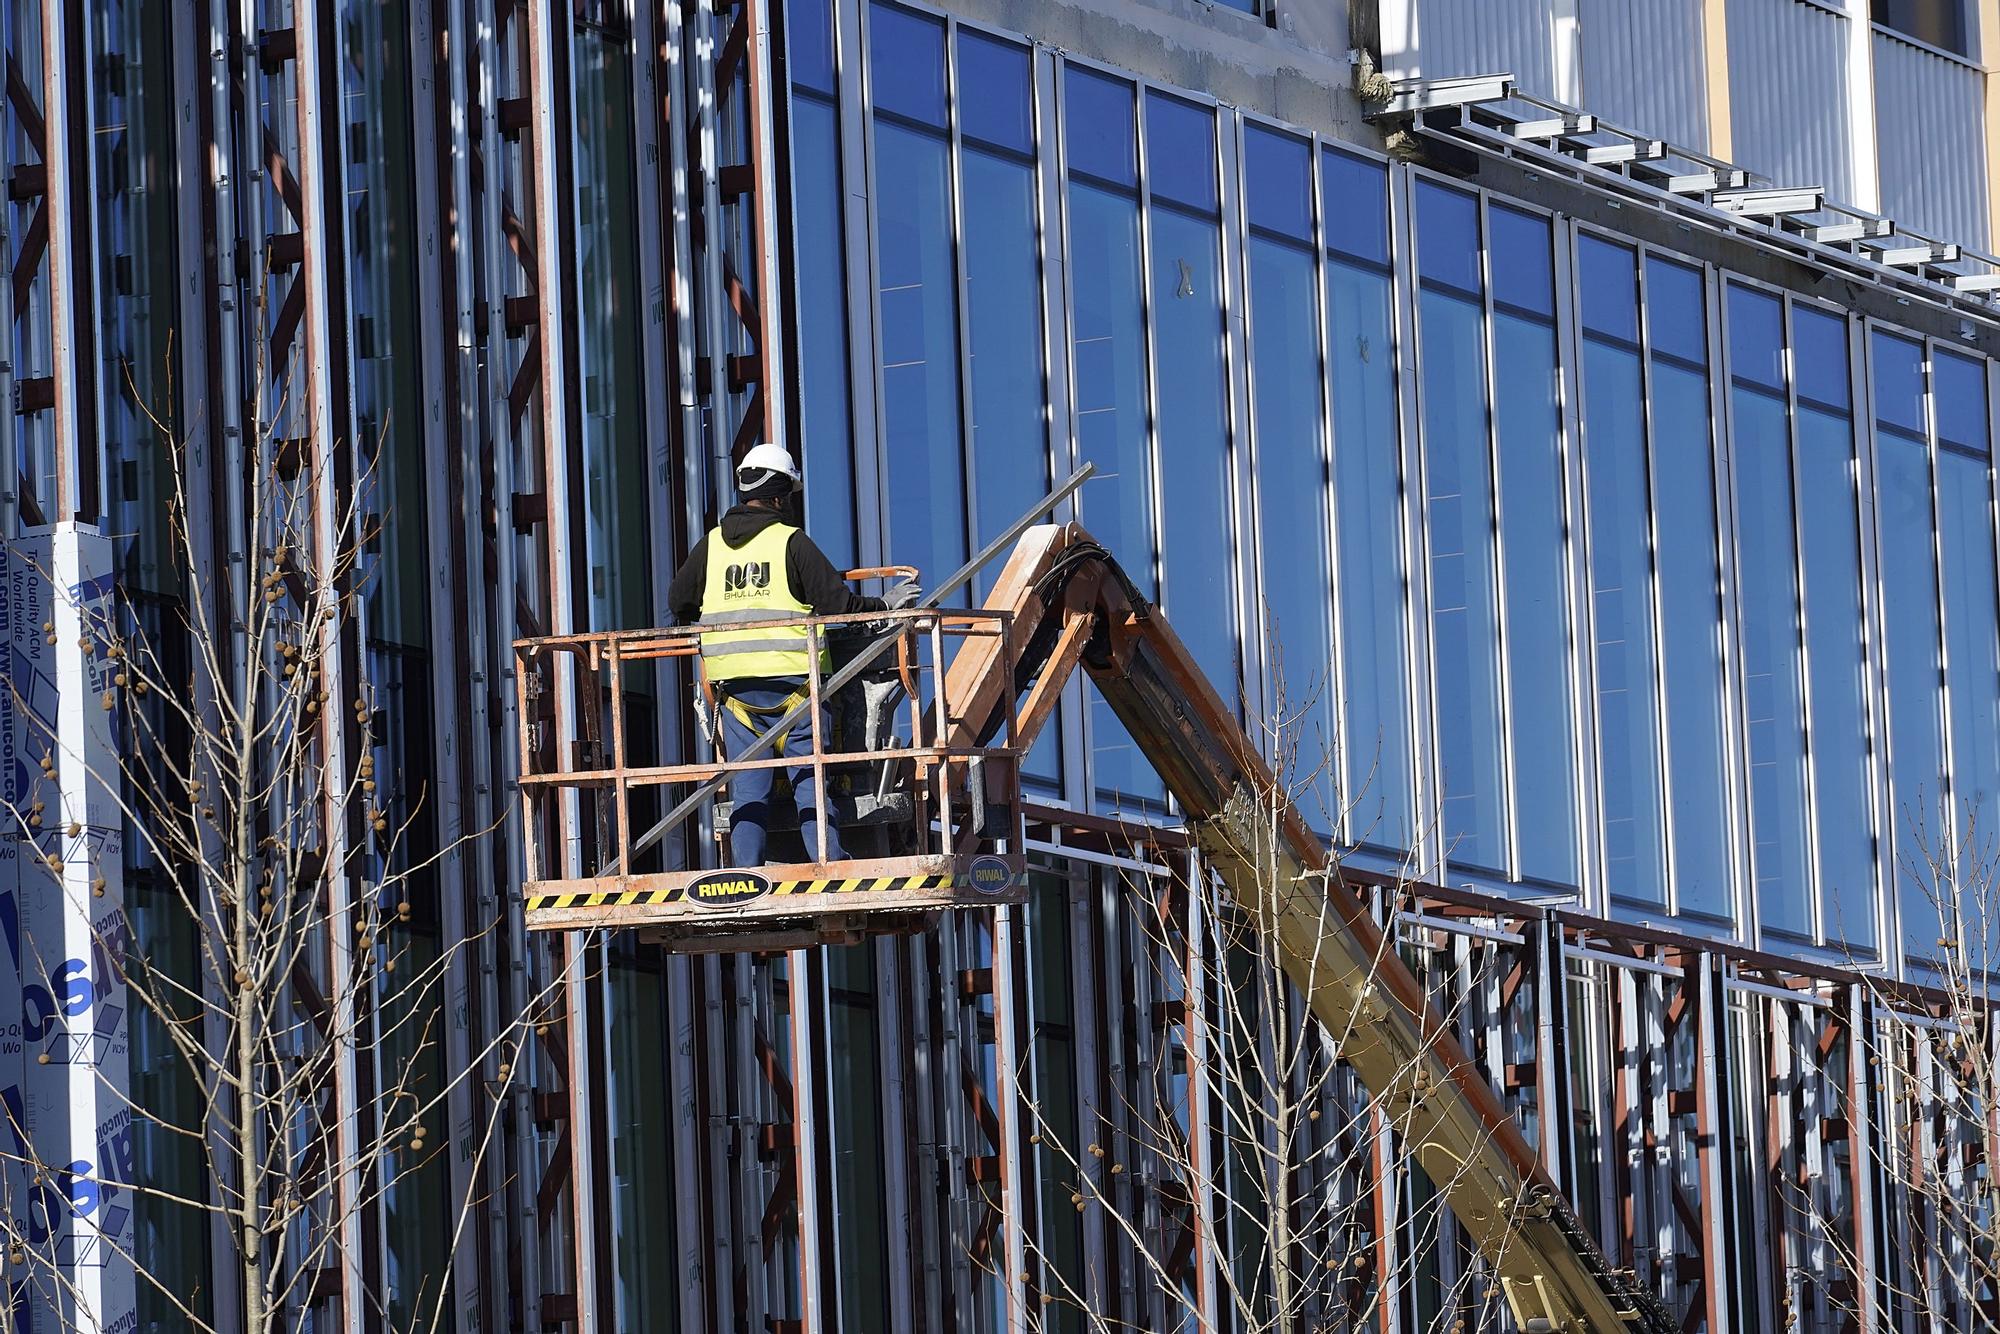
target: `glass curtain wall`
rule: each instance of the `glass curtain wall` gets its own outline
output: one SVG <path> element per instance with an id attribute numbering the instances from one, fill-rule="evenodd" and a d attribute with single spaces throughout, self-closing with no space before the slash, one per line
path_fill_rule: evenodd
<path id="1" fill-rule="evenodd" d="M 1488 214 L 1478 197 L 1420 178 L 1414 190 L 1419 296 L 1419 376 L 1438 759 L 1442 774 L 1441 831 L 1446 861 L 1466 870 L 1569 887 L 1579 883 L 1569 642 L 1566 515 L 1551 226 L 1547 218 L 1497 206 Z M 1494 291 L 1487 292 L 1487 246 L 1491 246 Z"/>
<path id="2" fill-rule="evenodd" d="M 1219 687 L 1260 718 L 1281 703 L 1301 753 L 1332 758 L 1307 786 L 1307 816 L 1327 835 L 1399 857 L 1434 839 L 1452 873 L 1873 957 L 1888 913 L 1901 913 L 1912 951 L 1943 930 L 1886 892 L 1927 835 L 1962 852 L 2000 817 L 2000 645 L 1985 361 L 1657 249 L 1019 42 L 879 0 L 862 10 L 873 72 L 840 70 L 824 6 L 794 26 L 793 99 L 820 148 L 798 164 L 805 374 L 839 431 L 848 419 L 880 420 L 888 552 L 944 569 L 1048 483 L 1063 431 L 1105 477 L 1079 498 L 1079 516 L 1166 611 Z M 1137 814 L 1164 810 L 1158 779 L 1102 704 L 1092 707 L 1088 764 L 1064 795 Z M 831 263 L 866 255 L 876 285 L 880 402 L 849 403 L 851 344 Z M 867 89 L 873 235 L 835 240 L 839 125 Z M 1918 903 L 1927 883 L 1907 866 L 1894 882 Z"/>
<path id="3" fill-rule="evenodd" d="M 874 96 L 872 120 L 877 217 L 877 291 L 886 505 L 884 549 L 896 563 L 915 565 L 928 577 L 940 578 L 962 565 L 968 553 L 965 519 L 956 226 L 944 23 L 892 5 L 875 4 L 868 13 Z"/>
<path id="4" fill-rule="evenodd" d="M 1333 764 L 1340 750 L 1337 703 L 1342 687 L 1334 657 L 1333 598 L 1325 378 L 1320 375 L 1318 269 L 1314 245 L 1313 152 L 1309 141 L 1250 125 L 1244 133 L 1250 340 L 1261 353 L 1252 364 L 1251 394 L 1258 537 L 1257 571 L 1260 575 L 1268 717 L 1288 735 L 1292 781 L 1302 814 L 1315 829 L 1330 832 L 1341 828 L 1342 786 Z"/>
<path id="5" fill-rule="evenodd" d="M 838 84 L 832 0 L 795 0 L 784 9 L 791 87 L 790 116 L 793 228 L 796 261 L 790 275 L 799 324 L 800 423 L 794 449 L 802 470 L 807 528 L 835 564 L 851 569 L 861 558 L 856 535 L 852 422 Z"/>
<path id="6" fill-rule="evenodd" d="M 1078 501 L 1079 516 L 1095 537 L 1115 553 L 1144 596 L 1158 596 L 1151 413 L 1137 146 L 1136 91 L 1132 84 L 1071 63 L 1064 68 L 1062 96 L 1067 187 L 1074 425 L 1078 458 L 1116 480 L 1093 487 Z M 1146 810 L 1163 800 L 1163 786 L 1109 709 L 1094 697 L 1091 724 L 1093 782 L 1099 796 L 1113 806 Z"/>
<path id="7" fill-rule="evenodd" d="M 1875 418 L 1877 519 L 1883 586 L 1894 594 L 1883 599 L 1888 701 L 1891 822 L 1890 855 L 1905 928 L 1905 946 L 1914 954 L 1935 953 L 1940 934 L 1933 927 L 1943 897 L 1949 895 L 1950 804 L 1945 752 L 1942 623 L 1938 599 L 1937 513 L 1923 344 L 1878 330 L 1870 338 L 1869 361 Z"/>
<path id="8" fill-rule="evenodd" d="M 1669 814 L 1669 888 L 1673 910 L 1726 922 L 1733 914 L 1725 638 L 1712 417 L 1706 289 L 1701 270 L 1650 254 L 1643 262 L 1648 419 L 1656 544 L 1655 552 L 1665 753 L 1663 805 Z"/>
<path id="9" fill-rule="evenodd" d="M 1225 314 L 1226 307 L 1214 110 L 1149 90 L 1145 98 L 1146 176 L 1150 201 L 1148 258 L 1161 523 L 1165 610 L 1202 669 L 1229 701 L 1238 696 L 1233 504 L 1234 491 Z M 1316 451 L 1309 442 L 1300 442 L 1310 458 Z"/>
<path id="10" fill-rule="evenodd" d="M 1931 361 L 1937 453 L 1941 590 L 1945 612 L 1946 676 L 1953 843 L 1953 893 L 1945 932 L 1965 941 L 1976 966 L 1992 967 L 2000 929 L 1991 920 L 1991 903 L 1982 901 L 1976 888 L 2000 849 L 2000 624 L 1996 623 L 1995 535 L 1986 365 L 1934 347 Z M 1978 930 L 1977 944 L 1968 934 Z"/>
<path id="11" fill-rule="evenodd" d="M 1402 438 L 1398 400 L 1396 293 L 1392 264 L 1388 166 L 1380 162 L 1326 147 L 1319 155 L 1321 199 L 1340 203 L 1324 209 L 1326 376 L 1333 440 L 1336 612 L 1339 642 L 1342 793 L 1348 841 L 1401 854 L 1414 846 L 1416 797 L 1411 733 L 1408 604 Z M 1268 351 L 1266 341 L 1251 360 L 1253 375 Z"/>

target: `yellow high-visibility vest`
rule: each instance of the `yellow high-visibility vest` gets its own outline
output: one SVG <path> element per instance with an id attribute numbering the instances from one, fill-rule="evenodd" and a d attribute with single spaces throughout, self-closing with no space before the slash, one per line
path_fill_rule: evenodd
<path id="1" fill-rule="evenodd" d="M 786 561 L 787 547 L 795 527 L 775 522 L 755 534 L 741 548 L 728 547 L 718 528 L 709 532 L 700 624 L 706 627 L 811 615 L 811 608 L 799 600 L 790 583 Z M 807 626 L 708 631 L 701 638 L 701 656 L 710 682 L 752 677 L 803 678 L 810 670 L 810 636 Z M 823 673 L 830 669 L 830 656 L 822 648 L 820 666 Z"/>

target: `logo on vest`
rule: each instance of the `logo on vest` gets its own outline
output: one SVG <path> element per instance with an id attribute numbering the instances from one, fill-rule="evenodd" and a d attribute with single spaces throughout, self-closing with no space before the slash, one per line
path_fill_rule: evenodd
<path id="1" fill-rule="evenodd" d="M 732 870 L 711 872 L 689 883 L 685 891 L 687 900 L 703 907 L 726 907 L 754 900 L 770 892 L 773 886 L 767 878 L 751 872 Z"/>
<path id="2" fill-rule="evenodd" d="M 969 868 L 968 881 L 975 891 L 988 895 L 997 895 L 1007 892 L 1014 884 L 1014 875 L 1006 860 L 992 856 L 982 856 L 974 859 Z"/>
<path id="3" fill-rule="evenodd" d="M 749 562 L 730 565 L 724 570 L 723 587 L 725 596 L 741 596 L 760 592 L 770 586 L 771 570 L 770 561 L 760 562 Z"/>

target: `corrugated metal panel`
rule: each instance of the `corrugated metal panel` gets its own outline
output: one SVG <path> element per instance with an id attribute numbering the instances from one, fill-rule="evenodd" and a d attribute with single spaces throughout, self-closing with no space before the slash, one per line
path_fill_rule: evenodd
<path id="1" fill-rule="evenodd" d="M 1697 149 L 1707 146 L 1707 118 L 1700 0 L 1578 0 L 1577 10 L 1581 35 L 1581 106 L 1620 127 Z"/>
<path id="2" fill-rule="evenodd" d="M 1823 185 L 1834 200 L 1854 200 L 1846 100 L 1846 18 L 1808 0 L 1733 0 L 1727 4 L 1733 161 L 1786 185 Z"/>
<path id="3" fill-rule="evenodd" d="M 1382 7 L 1383 70 L 1392 76 L 1438 78 L 1504 72 L 1512 73 L 1521 89 L 1546 96 L 1555 95 L 1551 0 L 1407 0 Z"/>
<path id="4" fill-rule="evenodd" d="M 1984 248 L 1989 244 L 1982 74 L 1970 65 L 1878 31 L 1874 35 L 1873 66 L 1883 212 L 1907 226 L 1938 237 Z"/>

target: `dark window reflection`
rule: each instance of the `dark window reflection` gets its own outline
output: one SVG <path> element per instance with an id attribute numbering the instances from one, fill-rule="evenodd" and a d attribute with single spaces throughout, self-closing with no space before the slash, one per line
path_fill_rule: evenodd
<path id="1" fill-rule="evenodd" d="M 1644 377 L 1637 342 L 1637 266 L 1633 250 L 1586 235 L 1578 239 L 1577 255 L 1585 330 L 1583 374 L 1584 435 L 1603 837 L 1611 895 L 1660 908 L 1668 905 L 1663 819 L 1665 814 L 1658 748 L 1660 717 L 1656 687 L 1658 660 L 1654 615 Z"/>
<path id="2" fill-rule="evenodd" d="M 1490 241 L 1497 300 L 1504 272 L 1509 302 L 1495 311 L 1493 328 L 1494 404 L 1506 640 L 1506 680 L 1511 714 L 1510 759 L 1518 875 L 1563 886 L 1579 883 L 1580 871 L 1576 829 L 1574 742 L 1564 486 L 1550 222 L 1544 218 L 1497 207 L 1489 210 Z"/>
<path id="3" fill-rule="evenodd" d="M 1043 366 L 1042 275 L 1037 245 L 1036 173 L 1030 149 L 1030 74 L 1026 50 L 961 30 L 959 41 L 960 91 L 968 136 L 976 123 L 982 133 L 966 139 L 962 160 L 965 293 L 975 498 L 974 545 L 990 540 L 1047 491 L 1049 475 L 1045 406 L 1048 397 Z M 1051 727 L 1028 761 L 1029 774 L 1053 781 L 1058 777 L 1059 744 Z M 981 600 L 1001 568 L 996 561 L 976 577 L 974 595 Z"/>
<path id="4" fill-rule="evenodd" d="M 1486 397 L 1486 335 L 1478 291 L 1479 264 L 1476 198 L 1424 182 L 1418 186 L 1419 262 L 1425 285 L 1420 304 L 1424 447 L 1432 635 L 1435 658 L 1439 743 L 1443 773 L 1443 834 L 1448 857 L 1463 865 L 1504 871 L 1506 860 L 1495 504 Z"/>
<path id="5" fill-rule="evenodd" d="M 1154 199 L 1151 215 L 1151 295 L 1154 324 L 1154 364 L 1163 523 L 1172 540 L 1163 547 L 1166 607 L 1178 630 L 1225 699 L 1236 697 L 1237 651 L 1231 511 L 1232 483 L 1221 265 L 1221 226 L 1216 210 L 1215 127 L 1211 110 L 1155 94 L 1147 96 L 1147 176 Z"/>
<path id="6" fill-rule="evenodd" d="M 1808 873 L 1803 689 L 1796 631 L 1799 616 L 1790 433 L 1783 388 L 1783 309 L 1776 299 L 1750 289 L 1731 286 L 1728 297 L 1732 386 L 1732 454 L 1737 503 L 1745 707 L 1749 752 L 1753 868 L 1762 920 L 1767 927 L 1807 935 L 1813 928 Z"/>
<path id="7" fill-rule="evenodd" d="M 1889 687 L 1892 849 L 1908 948 L 1921 955 L 1935 952 L 1937 915 L 1927 902 L 1934 892 L 1929 860 L 1946 849 L 1947 817 L 1941 685 L 1942 654 L 1931 452 L 1924 421 L 1923 347 L 1908 340 L 1877 332 L 1870 342 L 1877 411 L 1877 512 L 1884 601 L 1885 645 Z"/>
<path id="8" fill-rule="evenodd" d="M 1118 480 L 1089 490 L 1079 501 L 1079 515 L 1095 536 L 1109 547 L 1148 596 L 1155 596 L 1154 483 L 1149 436 L 1146 344 L 1140 242 L 1140 207 L 1136 192 L 1133 87 L 1071 64 L 1064 73 L 1065 133 L 1071 176 L 1068 189 L 1071 290 L 1071 326 L 1077 444 L 1080 457 Z M 1157 802 L 1164 792 L 1149 762 L 1139 754 L 1115 716 L 1099 700 L 1092 717 L 1095 781 L 1099 791 L 1136 802 Z"/>
<path id="9" fill-rule="evenodd" d="M 1650 341 L 1651 459 L 1658 544 L 1657 576 L 1661 623 L 1668 628 L 1660 645 L 1665 690 L 1667 807 L 1671 826 L 1671 872 L 1675 903 L 1680 911 L 1722 918 L 1731 915 L 1726 764 L 1728 741 L 1723 704 L 1723 628 L 1705 324 L 1706 303 L 1700 270 L 1650 257 L 1645 269 L 1647 331 Z"/>
<path id="10" fill-rule="evenodd" d="M 1824 934 L 1864 950 L 1874 949 L 1877 890 L 1872 792 L 1869 770 L 1868 643 L 1862 603 L 1856 441 L 1851 413 L 1846 320 L 1802 306 L 1794 306 L 1793 335 L 1799 383 L 1797 441 L 1801 563 L 1803 570 L 1818 878 Z"/>

